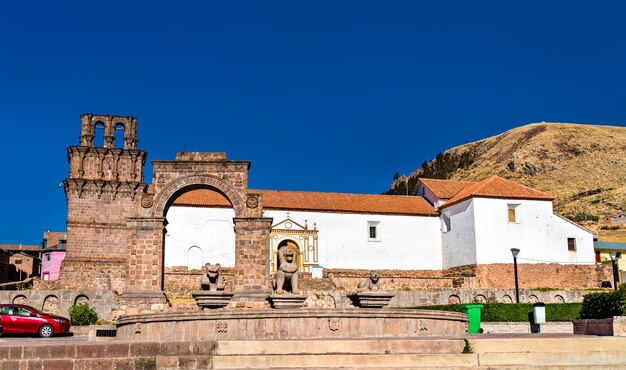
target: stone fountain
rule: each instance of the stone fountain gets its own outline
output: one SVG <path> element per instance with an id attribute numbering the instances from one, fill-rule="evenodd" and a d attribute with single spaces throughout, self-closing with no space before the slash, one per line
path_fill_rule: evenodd
<path id="1" fill-rule="evenodd" d="M 463 336 L 466 332 L 468 318 L 462 313 L 430 310 L 396 309 L 383 308 L 395 294 L 381 290 L 380 277 L 377 272 L 371 272 L 370 277 L 358 284 L 357 292 L 351 296 L 356 308 L 305 309 L 303 305 L 308 296 L 300 290 L 298 266 L 294 263 L 295 253 L 290 247 L 283 247 L 280 254 L 281 263 L 278 270 L 272 277 L 272 292 L 258 291 L 257 296 L 263 296 L 272 308 L 238 308 L 228 304 L 234 293 L 224 291 L 224 282 L 219 273 L 219 265 L 206 265 L 201 284 L 203 291 L 193 293 L 200 310 L 196 312 L 170 312 L 135 315 L 119 318 L 117 336 L 121 340 L 149 340 L 172 341 L 287 339 L 362 338 L 375 338 L 386 337 L 405 338 L 435 336 Z M 224 308 L 216 310 L 211 308 Z"/>
<path id="2" fill-rule="evenodd" d="M 201 290 L 192 294 L 200 308 L 207 309 L 223 308 L 227 306 L 235 293 L 225 291 L 225 286 L 223 277 L 220 273 L 221 266 L 219 263 L 215 265 L 207 263 L 205 266 L 205 272 L 201 281 Z"/>

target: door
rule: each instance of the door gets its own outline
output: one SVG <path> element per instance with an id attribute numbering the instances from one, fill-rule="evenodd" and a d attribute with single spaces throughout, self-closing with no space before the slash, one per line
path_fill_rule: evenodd
<path id="1" fill-rule="evenodd" d="M 5 333 L 11 333 L 13 329 L 13 326 L 12 321 L 10 317 L 11 307 L 9 306 L 2 306 L 4 307 L 0 307 L 0 324 L 2 325 L 4 334 Z"/>
<path id="2" fill-rule="evenodd" d="M 43 320 L 37 316 L 36 313 L 23 307 L 13 307 L 12 313 L 10 316 L 10 320 L 13 327 L 14 332 L 19 333 L 37 333 L 40 325 Z"/>

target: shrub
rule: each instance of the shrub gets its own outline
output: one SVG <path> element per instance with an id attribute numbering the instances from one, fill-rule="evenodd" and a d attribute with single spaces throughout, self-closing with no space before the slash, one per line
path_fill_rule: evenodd
<path id="1" fill-rule="evenodd" d="M 512 304 L 506 303 L 485 303 L 481 312 L 481 321 L 486 322 L 529 322 L 529 313 L 533 311 L 533 305 L 529 303 Z M 546 304 L 546 321 L 568 321 L 578 318 L 581 310 L 582 303 L 559 303 L 555 304 Z M 457 312 L 463 312 L 462 305 L 441 305 L 431 306 L 411 307 L 413 308 L 452 311 Z"/>
<path id="2" fill-rule="evenodd" d="M 86 304 L 81 304 L 77 305 L 70 306 L 69 312 L 70 320 L 72 325 L 91 325 L 97 323 L 98 319 L 98 316 L 95 310 Z"/>
<path id="3" fill-rule="evenodd" d="M 598 221 L 599 217 L 595 215 L 586 213 L 584 212 L 583 212 L 576 214 L 574 217 L 574 221 L 578 222 L 587 221 Z"/>
<path id="4" fill-rule="evenodd" d="M 599 319 L 610 318 L 614 316 L 623 316 L 626 312 L 626 288 L 624 283 L 618 288 L 620 289 L 609 292 L 590 293 L 585 295 L 582 305 L 581 313 L 580 317 L 584 319 Z"/>

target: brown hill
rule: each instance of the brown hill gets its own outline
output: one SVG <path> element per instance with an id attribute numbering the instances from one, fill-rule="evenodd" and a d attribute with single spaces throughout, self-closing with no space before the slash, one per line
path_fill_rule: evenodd
<path id="1" fill-rule="evenodd" d="M 612 215 L 626 210 L 626 127 L 603 126 L 562 123 L 535 123 L 513 129 L 496 136 L 450 149 L 428 162 L 424 162 L 408 179 L 409 191 L 414 191 L 418 177 L 426 177 L 455 180 L 478 181 L 493 175 L 498 175 L 551 194 L 556 197 L 554 204 L 556 211 L 573 219 L 583 219 L 590 216 Z M 401 177 L 393 182 L 389 194 L 406 194 L 406 177 Z"/>

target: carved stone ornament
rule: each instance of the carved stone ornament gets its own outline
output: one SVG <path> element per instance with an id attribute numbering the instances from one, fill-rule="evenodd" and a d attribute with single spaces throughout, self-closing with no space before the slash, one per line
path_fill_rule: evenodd
<path id="1" fill-rule="evenodd" d="M 140 323 L 135 323 L 134 328 L 135 335 L 136 334 L 138 334 L 142 332 L 142 324 Z"/>
<path id="2" fill-rule="evenodd" d="M 144 194 L 142 197 L 141 202 L 141 206 L 144 208 L 148 208 L 152 207 L 153 203 L 153 195 L 149 194 Z"/>
<path id="3" fill-rule="evenodd" d="M 228 322 L 226 321 L 218 321 L 216 325 L 216 329 L 218 333 L 226 333 L 228 330 Z"/>
<path id="4" fill-rule="evenodd" d="M 418 323 L 419 331 L 428 331 L 428 328 L 423 321 L 424 320 L 418 320 Z"/>
<path id="5" fill-rule="evenodd" d="M 340 319 L 338 318 L 329 318 L 328 320 L 328 324 L 329 328 L 331 331 L 335 331 L 339 330 L 340 326 Z"/>
<path id="6" fill-rule="evenodd" d="M 258 207 L 259 203 L 259 201 L 258 197 L 255 197 L 253 196 L 248 198 L 246 203 L 248 208 L 254 209 Z"/>

